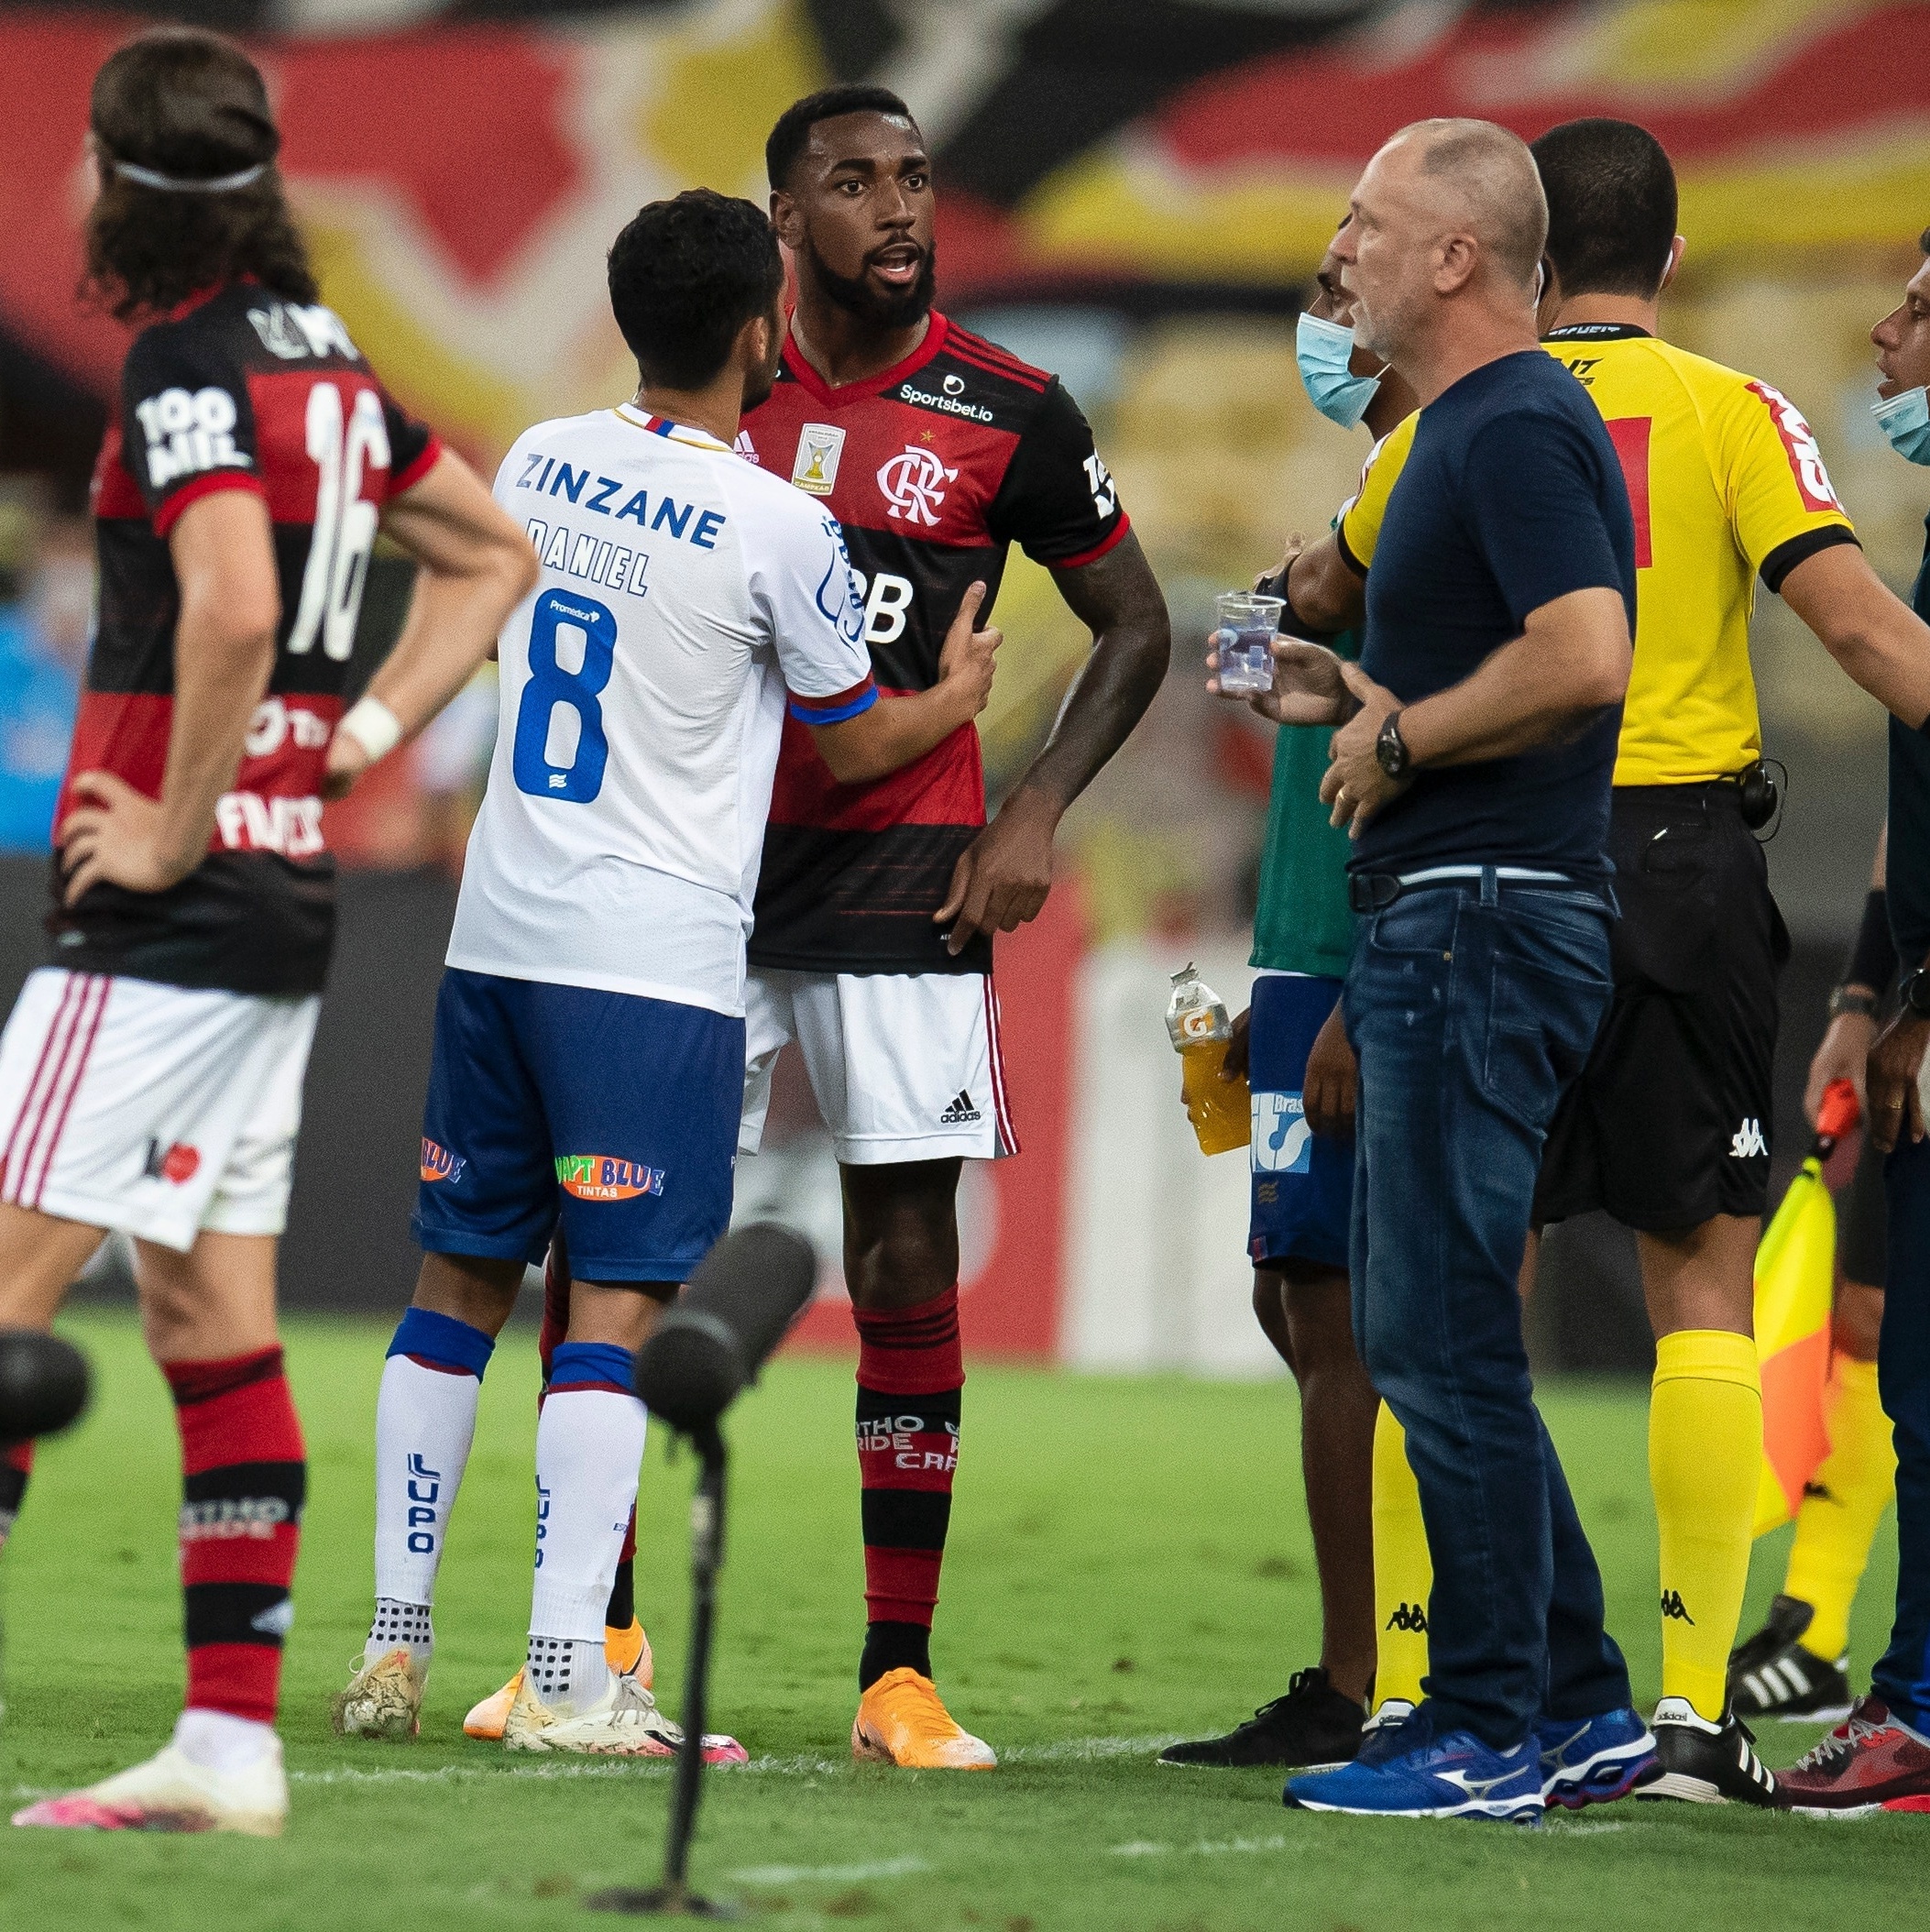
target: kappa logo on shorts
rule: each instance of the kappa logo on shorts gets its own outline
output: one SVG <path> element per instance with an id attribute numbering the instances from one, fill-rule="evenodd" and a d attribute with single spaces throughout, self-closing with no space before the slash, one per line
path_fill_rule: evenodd
<path id="1" fill-rule="evenodd" d="M 422 1136 L 421 1144 L 420 1177 L 422 1182 L 432 1184 L 446 1180 L 452 1184 L 459 1182 L 466 1165 L 466 1158 L 453 1154 L 427 1136 Z"/>
<path id="2" fill-rule="evenodd" d="M 1745 1159 L 1767 1156 L 1770 1150 L 1758 1118 L 1745 1118 L 1732 1138 L 1729 1153 L 1731 1158 Z"/>
<path id="3" fill-rule="evenodd" d="M 665 1171 L 631 1160 L 614 1157 L 589 1155 L 556 1157 L 554 1164 L 557 1180 L 564 1191 L 582 1201 L 614 1202 L 664 1192 Z"/>
<path id="4" fill-rule="evenodd" d="M 1251 1093 L 1251 1166 L 1253 1171 L 1305 1175 L 1310 1169 L 1312 1130 L 1305 1119 L 1303 1094 L 1299 1092 L 1274 1092 L 1256 1090 Z"/>
<path id="5" fill-rule="evenodd" d="M 184 1143 L 175 1142 L 164 1147 L 158 1138 L 149 1138 L 142 1169 L 146 1177 L 163 1180 L 174 1185 L 185 1184 L 198 1170 L 202 1158 L 197 1149 Z"/>

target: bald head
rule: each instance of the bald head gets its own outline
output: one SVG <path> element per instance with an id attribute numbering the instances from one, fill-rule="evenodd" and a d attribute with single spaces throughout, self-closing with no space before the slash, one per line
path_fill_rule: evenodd
<path id="1" fill-rule="evenodd" d="M 1424 396 L 1431 392 L 1422 364 L 1465 362 L 1465 355 L 1519 338 L 1518 346 L 1533 346 L 1534 296 L 1547 233 L 1547 208 L 1535 162 L 1525 143 L 1497 125 L 1472 119 L 1437 119 L 1414 124 L 1394 136 L 1373 158 L 1353 193 L 1351 223 L 1334 243 L 1347 289 L 1356 298 L 1356 339 L 1412 379 Z"/>
<path id="2" fill-rule="evenodd" d="M 1548 231 L 1548 208 L 1538 169 L 1529 147 L 1519 137 L 1495 124 L 1475 119 L 1441 118 L 1419 123 L 1397 135 L 1394 141 L 1413 143 L 1422 178 L 1436 188 L 1445 214 L 1470 232 L 1496 269 L 1531 293 L 1543 256 Z"/>

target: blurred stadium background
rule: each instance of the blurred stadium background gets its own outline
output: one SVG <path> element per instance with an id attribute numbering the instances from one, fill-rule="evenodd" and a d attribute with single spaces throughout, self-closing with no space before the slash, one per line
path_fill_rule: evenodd
<path id="1" fill-rule="evenodd" d="M 1676 340 L 1778 383 L 1809 413 L 1873 560 L 1899 589 L 1915 568 L 1925 492 L 1873 429 L 1868 325 L 1894 303 L 1930 214 L 1930 6 L 1837 0 L 681 0 L 554 8 L 493 0 L 206 0 L 153 11 L 245 35 L 278 92 L 288 173 L 332 302 L 394 388 L 486 471 L 529 422 L 622 397 L 634 381 L 603 296 L 603 250 L 639 203 L 696 182 L 763 198 L 762 137 L 790 99 L 834 78 L 883 80 L 910 99 L 938 157 L 940 302 L 971 325 L 1060 372 L 1091 415 L 1174 611 L 1175 668 L 1147 722 L 1066 824 L 1060 888 L 1039 925 L 1001 946 L 999 978 L 1024 1158 L 968 1175 L 965 1325 L 974 1348 L 1095 1366 L 1249 1374 L 1278 1368 L 1247 1314 L 1244 1164 L 1193 1149 L 1159 1019 L 1167 971 L 1190 958 L 1238 1005 L 1270 752 L 1265 733 L 1203 696 L 1196 656 L 1213 594 L 1277 557 L 1283 532 L 1322 528 L 1365 451 L 1313 413 L 1293 367 L 1297 305 L 1359 167 L 1387 132 L 1424 114 L 1479 114 L 1530 135 L 1579 113 L 1640 118 L 1677 159 L 1690 254 L 1664 317 Z M 122 351 L 121 331 L 75 307 L 87 83 L 98 61 L 142 16 L 118 9 L 0 7 L 0 999 L 38 959 L 48 826 L 84 654 L 92 577 L 85 488 Z M 331 820 L 345 876 L 340 953 L 313 1064 L 284 1280 L 294 1306 L 395 1308 L 415 1273 L 407 1227 L 433 993 L 463 844 L 494 731 L 494 690 L 482 684 Z M 1786 983 L 1780 1169 L 1800 1158 L 1797 1096 L 1883 807 L 1882 719 L 1772 598 L 1756 630 L 1768 746 L 1792 779 L 1771 872 L 1798 947 Z M 1014 558 L 998 609 L 1009 637 L 984 740 L 994 790 L 1024 769 L 1082 653 L 1084 637 L 1040 571 Z M 1628 1253 L 1599 1229 L 1552 1243 L 1532 1329 L 1544 1367 L 1639 1367 L 1649 1347 Z M 781 1087 L 771 1151 L 740 1172 L 741 1212 L 782 1211 L 838 1253 L 836 1173 L 798 1069 Z M 356 657 L 365 676 L 393 636 L 409 587 L 394 558 L 375 572 Z M 847 1336 L 834 1268 L 810 1331 L 827 1343 Z"/>

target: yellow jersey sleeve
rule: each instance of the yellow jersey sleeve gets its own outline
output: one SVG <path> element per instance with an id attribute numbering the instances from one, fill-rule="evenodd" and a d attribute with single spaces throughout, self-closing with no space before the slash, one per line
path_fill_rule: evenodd
<path id="1" fill-rule="evenodd" d="M 1715 427 L 1731 531 L 1752 572 L 1760 574 L 1772 592 L 1793 564 L 1831 542 L 1855 541 L 1853 526 L 1833 487 L 1814 434 L 1799 410 L 1776 388 L 1757 379 L 1736 382 Z"/>
<path id="2" fill-rule="evenodd" d="M 1369 452 L 1356 493 L 1342 508 L 1335 524 L 1336 538 L 1343 559 L 1362 576 L 1368 573 L 1389 498 L 1411 447 L 1420 412 L 1416 411 L 1405 418 Z"/>

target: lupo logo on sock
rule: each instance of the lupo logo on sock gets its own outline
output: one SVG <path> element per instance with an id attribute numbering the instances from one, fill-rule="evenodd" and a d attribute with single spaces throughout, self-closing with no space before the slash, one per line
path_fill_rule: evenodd
<path id="1" fill-rule="evenodd" d="M 414 1554 L 433 1554 L 435 1547 L 434 1529 L 437 1522 L 442 1473 L 428 1467 L 421 1453 L 411 1453 L 408 1459 L 407 1492 L 409 1499 L 407 1548 Z"/>

